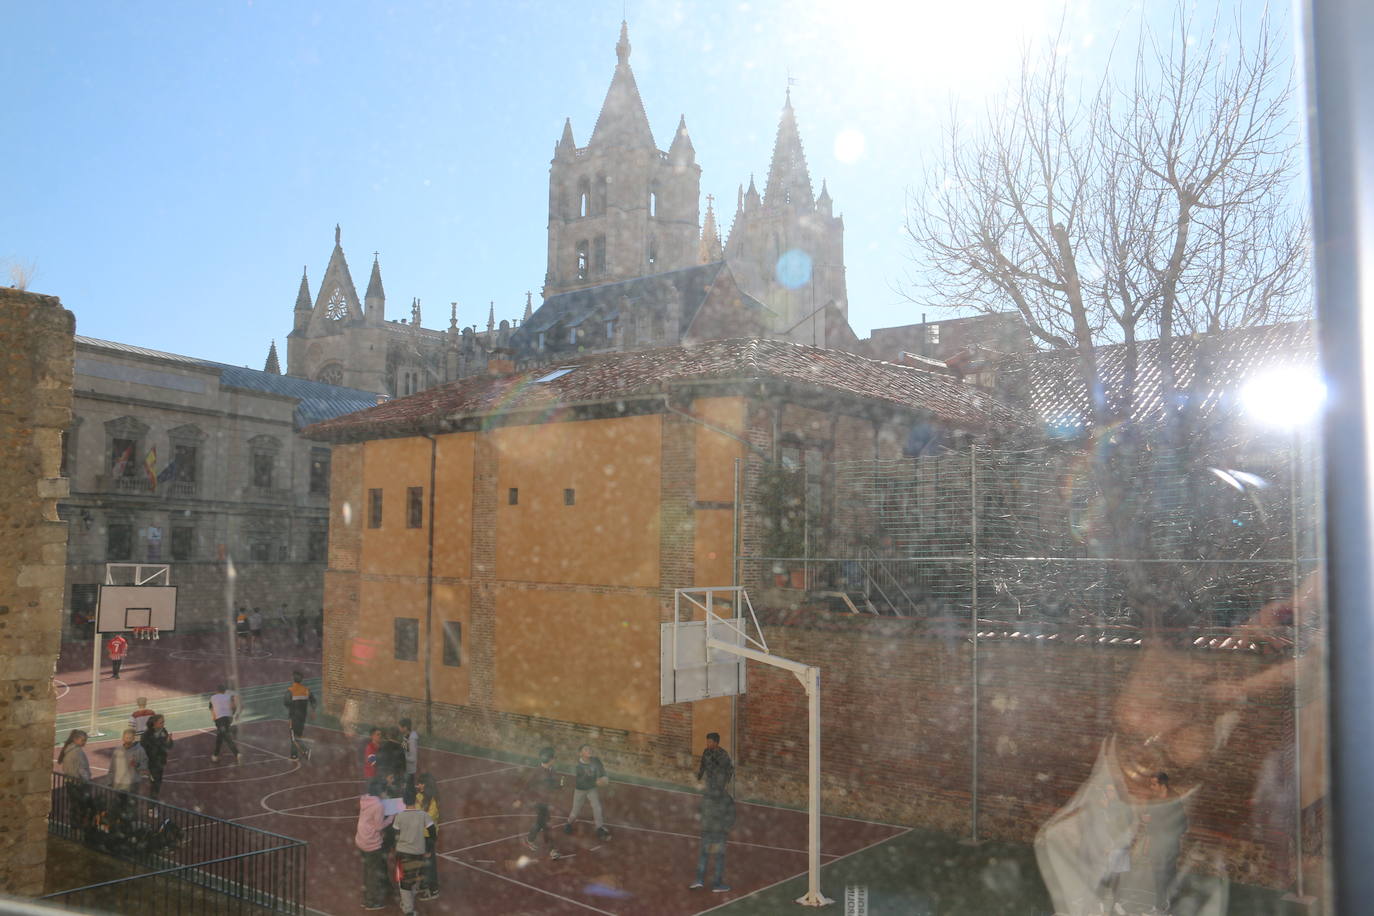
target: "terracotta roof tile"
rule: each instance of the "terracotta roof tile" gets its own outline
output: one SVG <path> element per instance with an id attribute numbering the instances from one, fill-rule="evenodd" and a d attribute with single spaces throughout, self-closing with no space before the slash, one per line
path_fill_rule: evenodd
<path id="1" fill-rule="evenodd" d="M 538 412 L 561 406 L 614 402 L 619 399 L 650 396 L 693 383 L 771 381 L 794 384 L 818 393 L 874 401 L 926 412 L 953 426 L 977 431 L 1026 425 L 1021 415 L 987 393 L 947 376 L 836 351 L 775 340 L 734 339 L 709 341 L 700 344 L 598 355 L 503 376 L 466 378 L 310 427 L 305 433 L 314 438 L 342 441 L 413 434 L 438 429 L 443 422 L 502 413 Z M 561 367 L 573 369 L 553 377 Z"/>

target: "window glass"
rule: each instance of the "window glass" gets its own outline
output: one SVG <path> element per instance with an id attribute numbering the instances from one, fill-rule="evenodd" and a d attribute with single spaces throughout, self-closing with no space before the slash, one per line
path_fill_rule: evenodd
<path id="1" fill-rule="evenodd" d="M 304 873 L 259 889 L 288 909 L 345 912 L 372 901 L 356 863 L 358 786 L 367 728 L 410 717 L 423 737 L 420 769 L 441 779 L 439 869 L 492 911 L 784 912 L 822 893 L 847 914 L 1323 914 L 1362 907 L 1334 897 L 1332 822 L 1369 820 L 1331 778 L 1332 715 L 1360 704 L 1328 690 L 1329 661 L 1358 638 L 1332 640 L 1325 577 L 1353 568 L 1325 538 L 1363 489 L 1323 478 L 1341 446 L 1370 438 L 1321 364 L 1366 370 L 1334 346 L 1362 335 L 1315 322 L 1313 253 L 1336 258 L 1359 238 L 1314 238 L 1308 182 L 1327 182 L 1343 207 L 1369 206 L 1359 173 L 1323 175 L 1310 163 L 1307 73 L 1334 55 L 1299 53 L 1309 5 L 1236 0 L 987 0 L 976 4 L 677 0 L 611 9 L 541 0 L 519 4 L 346 6 L 327 18 L 296 4 L 180 4 L 174 17 L 99 5 L 8 4 L 4 85 L 29 142 L 8 142 L 0 258 L 0 442 L 0 487 L 27 596 L 2 623 L 56 703 L 23 753 L 0 721 L 18 812 L 80 810 L 48 820 L 64 869 L 77 849 L 138 867 L 239 845 L 179 817 L 197 811 L 311 843 Z M 88 635 L 95 584 L 164 574 L 177 591 L 177 629 L 133 648 L 117 682 Z M 177 735 L 160 803 L 144 792 L 128 825 L 107 797 L 119 724 L 145 692 Z M 547 742 L 564 777 L 549 848 L 576 856 L 514 869 L 538 806 L 495 808 Z M 45 754 L 90 719 L 97 698 L 90 791 L 49 791 Z M 223 673 L 245 689 L 237 766 L 217 748 L 201 695 Z M 137 878 L 54 902 L 106 912 L 170 897 Z M 296 668 L 321 705 L 298 736 L 273 716 Z M 573 760 L 584 742 L 610 773 L 597 797 Z M 807 806 L 821 813 L 821 871 L 809 887 Z M 52 295 L 72 313 L 53 336 L 29 339 Z M 233 636 L 238 607 L 263 609 L 263 639 Z M 734 827 L 702 836 L 724 797 L 735 799 Z M 37 883 L 38 843 L 10 856 Z M 183 835 L 159 852 L 152 830 L 170 819 Z M 1374 80 L 1346 78 L 1325 85 L 1367 93 Z M 1352 291 L 1340 302 L 1354 316 L 1374 314 Z M 710 868 L 687 874 L 703 839 Z"/>
<path id="2" fill-rule="evenodd" d="M 395 618 L 394 623 L 394 658 L 403 661 L 414 661 L 418 659 L 419 629 L 419 620 L 414 618 Z"/>
<path id="3" fill-rule="evenodd" d="M 459 667 L 462 663 L 462 641 L 461 637 L 462 627 L 461 621 L 443 621 L 443 665 L 451 667 Z"/>

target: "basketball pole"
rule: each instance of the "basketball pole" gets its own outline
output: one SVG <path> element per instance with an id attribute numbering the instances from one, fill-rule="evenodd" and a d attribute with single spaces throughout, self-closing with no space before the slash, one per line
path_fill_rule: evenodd
<path id="1" fill-rule="evenodd" d="M 99 730 L 98 723 L 102 633 L 97 627 L 94 632 L 93 645 L 91 691 L 91 715 L 88 730 L 88 736 L 92 738 L 102 737 L 104 733 Z"/>
<path id="2" fill-rule="evenodd" d="M 795 902 L 805 906 L 826 906 L 834 901 L 823 895 L 820 886 L 820 734 L 821 730 L 820 707 L 820 669 L 764 652 L 722 641 L 708 635 L 706 642 L 707 648 L 731 653 L 764 664 L 784 669 L 794 674 L 805 690 L 808 703 L 808 891 Z"/>

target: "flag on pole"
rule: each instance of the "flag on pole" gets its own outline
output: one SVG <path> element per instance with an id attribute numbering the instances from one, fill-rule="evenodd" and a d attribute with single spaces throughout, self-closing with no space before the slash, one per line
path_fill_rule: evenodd
<path id="1" fill-rule="evenodd" d="M 112 467 L 111 476 L 115 478 L 119 478 L 125 475 L 128 466 L 133 457 L 134 448 L 131 443 L 115 461 Z"/>
<path id="2" fill-rule="evenodd" d="M 144 464 L 145 471 L 151 489 L 156 490 L 158 479 L 155 469 L 157 458 L 156 448 L 155 446 L 150 449 L 145 457 Z"/>
<path id="3" fill-rule="evenodd" d="M 176 475 L 177 462 L 175 456 L 157 475 L 157 481 L 159 484 L 174 480 Z"/>

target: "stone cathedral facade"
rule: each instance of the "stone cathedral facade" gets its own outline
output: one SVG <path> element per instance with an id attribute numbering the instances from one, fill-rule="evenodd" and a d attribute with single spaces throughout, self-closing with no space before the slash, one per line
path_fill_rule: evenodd
<path id="1" fill-rule="evenodd" d="M 466 376 L 562 359 L 573 353 L 643 348 L 730 336 L 774 337 L 852 350 L 856 339 L 848 324 L 842 222 L 823 183 L 818 195 L 812 184 L 790 92 L 786 96 L 763 194 L 753 180 L 739 186 L 733 223 L 723 239 L 710 199 L 703 216 L 700 191 L 702 171 L 683 116 L 665 151 L 656 144 L 630 64 L 631 48 L 627 25 L 622 22 L 611 83 L 586 145 L 578 147 L 570 117 L 555 145 L 549 173 L 547 265 L 539 308 L 528 295 L 522 318 L 497 321 L 493 305 L 486 328 L 458 328 L 454 307 L 446 329 L 424 328 L 418 300 L 412 300 L 409 316 L 388 320 L 379 258 L 375 256 L 366 290 L 359 298 L 336 227 L 334 248 L 313 298 L 307 276 L 301 278 L 287 350 L 287 374 L 400 397 Z"/>

